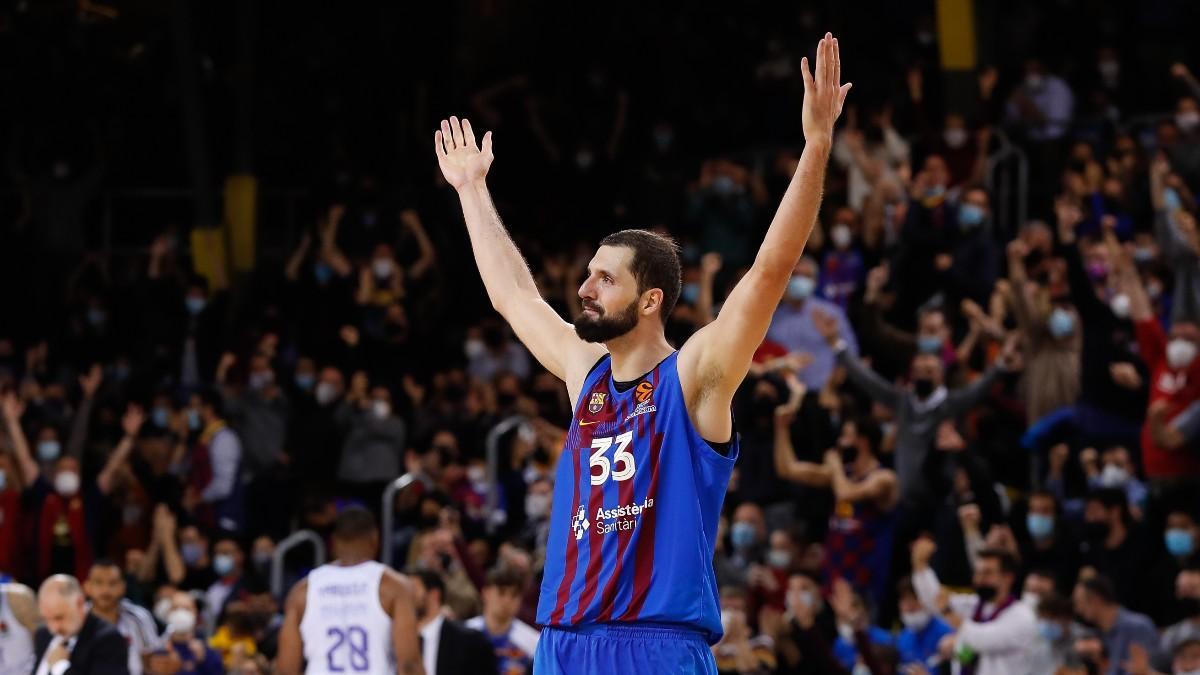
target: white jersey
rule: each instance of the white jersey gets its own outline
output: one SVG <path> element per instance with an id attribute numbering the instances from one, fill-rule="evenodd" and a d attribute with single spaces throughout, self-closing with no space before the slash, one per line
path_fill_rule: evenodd
<path id="1" fill-rule="evenodd" d="M 354 566 L 324 565 L 309 573 L 305 610 L 300 627 L 307 675 L 324 675 L 335 673 L 394 675 L 396 669 L 392 643 L 392 622 L 381 606 L 380 597 L 381 580 L 387 567 L 377 562 L 369 561 Z"/>
<path id="2" fill-rule="evenodd" d="M 29 675 L 33 668 L 35 659 L 33 636 L 27 628 L 19 622 L 10 605 L 8 595 L 12 587 L 8 584 L 0 584 L 0 675 Z"/>
<path id="3" fill-rule="evenodd" d="M 144 608 L 122 597 L 119 603 L 116 627 L 128 644 L 128 669 L 130 675 L 142 675 L 144 671 L 143 662 L 145 655 L 162 648 L 163 643 L 158 634 L 158 630 L 152 614 Z M 89 602 L 88 609 L 92 609 Z"/>

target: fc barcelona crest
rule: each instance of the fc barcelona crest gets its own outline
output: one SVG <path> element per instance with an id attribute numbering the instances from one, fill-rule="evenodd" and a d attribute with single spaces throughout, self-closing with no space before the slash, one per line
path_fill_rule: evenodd
<path id="1" fill-rule="evenodd" d="M 607 396 L 606 392 L 593 392 L 589 400 L 588 407 L 588 411 L 592 414 L 597 414 L 602 410 L 605 404 Z"/>

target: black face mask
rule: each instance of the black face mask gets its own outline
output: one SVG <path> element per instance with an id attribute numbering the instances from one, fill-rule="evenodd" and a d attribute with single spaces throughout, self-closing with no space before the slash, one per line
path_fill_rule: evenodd
<path id="1" fill-rule="evenodd" d="M 1110 529 L 1108 524 L 1104 522 L 1086 522 L 1083 529 L 1086 538 L 1090 540 L 1101 540 L 1107 538 Z"/>
<path id="2" fill-rule="evenodd" d="M 842 462 L 847 465 L 851 464 L 857 459 L 858 453 L 858 447 L 852 444 L 839 446 L 839 450 L 841 455 Z"/>
<path id="3" fill-rule="evenodd" d="M 935 387 L 933 381 L 927 378 L 918 378 L 913 381 L 914 393 L 921 399 L 927 399 L 933 392 Z"/>
<path id="4" fill-rule="evenodd" d="M 517 396 L 514 394 L 506 392 L 499 392 L 496 397 L 497 403 L 501 408 L 505 408 L 509 407 L 515 403 Z"/>
<path id="5" fill-rule="evenodd" d="M 1177 598 L 1177 605 L 1183 616 L 1190 617 L 1194 617 L 1200 614 L 1200 599 L 1189 597 Z"/>
<path id="6" fill-rule="evenodd" d="M 997 589 L 991 586 L 982 585 L 973 587 L 976 594 L 980 599 L 980 601 L 985 603 L 995 601 L 997 594 Z"/>

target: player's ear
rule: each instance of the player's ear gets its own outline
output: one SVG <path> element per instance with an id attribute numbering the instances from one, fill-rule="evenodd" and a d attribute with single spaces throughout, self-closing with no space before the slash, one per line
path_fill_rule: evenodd
<path id="1" fill-rule="evenodd" d="M 647 291 L 643 294 L 641 306 L 642 313 L 647 315 L 651 314 L 662 305 L 663 293 L 661 289 L 655 288 Z"/>

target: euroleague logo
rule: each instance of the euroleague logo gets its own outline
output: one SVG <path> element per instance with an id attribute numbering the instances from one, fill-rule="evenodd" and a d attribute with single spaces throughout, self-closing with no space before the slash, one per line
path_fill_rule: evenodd
<path id="1" fill-rule="evenodd" d="M 636 400 L 641 404 L 647 402 L 651 398 L 653 391 L 653 385 L 647 381 L 642 381 L 637 387 L 635 391 Z"/>
<path id="2" fill-rule="evenodd" d="M 635 397 L 637 404 L 633 412 L 626 416 L 625 421 L 643 414 L 655 412 L 657 409 L 653 402 L 652 396 L 654 389 L 653 384 L 647 381 L 643 381 L 635 388 Z"/>

